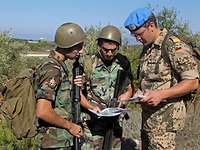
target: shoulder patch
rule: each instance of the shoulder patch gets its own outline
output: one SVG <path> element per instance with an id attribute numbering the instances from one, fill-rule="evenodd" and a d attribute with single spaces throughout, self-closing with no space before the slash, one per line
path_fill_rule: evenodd
<path id="1" fill-rule="evenodd" d="M 57 85 L 55 80 L 56 79 L 52 78 L 49 80 L 49 84 L 48 84 L 50 88 L 54 89 L 56 86 Z"/>
<path id="2" fill-rule="evenodd" d="M 180 47 L 176 47 L 175 50 L 178 51 L 183 49 Z"/>

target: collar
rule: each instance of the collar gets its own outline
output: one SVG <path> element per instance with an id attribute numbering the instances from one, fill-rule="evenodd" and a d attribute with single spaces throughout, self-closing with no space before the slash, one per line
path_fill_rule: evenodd
<path id="1" fill-rule="evenodd" d="M 68 69 L 64 61 L 60 60 L 60 58 L 58 54 L 57 56 L 54 50 L 53 50 L 51 51 L 50 52 L 50 53 L 48 57 L 49 58 L 53 59 L 62 69 L 63 67 L 63 69 L 67 76 L 69 73 Z"/>
<path id="2" fill-rule="evenodd" d="M 105 66 L 106 67 L 106 66 L 99 53 L 98 53 L 95 56 L 96 57 L 96 67 Z M 112 61 L 111 65 L 116 62 L 116 63 L 119 63 L 119 60 L 118 59 L 116 59 L 116 56 L 115 57 L 114 60 Z M 116 55 L 117 55 L 117 54 Z"/>
<path id="3" fill-rule="evenodd" d="M 51 58 L 53 58 L 59 61 L 64 61 L 62 60 L 61 60 L 60 56 L 55 54 L 57 53 L 53 50 L 51 51 L 50 52 L 50 53 L 48 57 Z"/>
<path id="4" fill-rule="evenodd" d="M 152 46 L 153 47 L 157 49 L 160 49 L 164 40 L 164 39 L 168 32 L 167 29 L 163 28 L 162 30 L 161 28 L 161 31 L 158 37 L 155 41 Z"/>

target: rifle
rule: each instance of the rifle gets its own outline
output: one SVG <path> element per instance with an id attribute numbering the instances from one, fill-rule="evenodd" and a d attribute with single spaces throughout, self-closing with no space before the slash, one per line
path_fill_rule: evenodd
<path id="1" fill-rule="evenodd" d="M 72 98 L 73 107 L 72 111 L 73 117 L 73 122 L 77 124 L 80 124 L 81 123 L 80 112 L 80 87 L 76 85 L 73 82 Z M 73 64 L 73 68 L 72 70 L 73 74 L 73 78 L 74 80 L 76 76 L 82 74 L 81 66 L 80 65 L 78 59 L 76 59 L 76 60 Z M 76 137 L 74 137 L 73 142 L 73 150 L 81 150 L 81 143 L 80 138 Z"/>
<path id="2" fill-rule="evenodd" d="M 121 90 L 119 85 L 122 85 L 123 80 L 122 82 L 121 78 L 123 77 L 122 73 L 123 75 L 123 71 L 122 70 L 118 70 L 117 74 L 117 78 L 116 80 L 114 94 L 112 100 L 112 101 L 109 105 L 108 107 L 116 107 L 117 101 L 118 95 L 119 97 L 120 90 Z M 104 137 L 103 146 L 103 150 L 110 150 L 112 149 L 112 145 L 113 133 L 114 123 L 111 123 L 110 127 L 107 129 Z"/>

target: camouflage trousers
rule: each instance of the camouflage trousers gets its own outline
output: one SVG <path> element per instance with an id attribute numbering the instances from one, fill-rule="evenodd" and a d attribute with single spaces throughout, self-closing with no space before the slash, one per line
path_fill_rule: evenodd
<path id="1" fill-rule="evenodd" d="M 40 148 L 37 150 L 73 150 L 72 147 L 67 147 L 69 148 Z"/>
<path id="2" fill-rule="evenodd" d="M 69 150 L 73 149 L 71 148 L 73 144 L 73 137 L 70 133 L 63 129 L 52 127 L 47 128 L 49 129 L 44 129 L 36 136 L 37 142 L 38 140 L 38 145 L 39 149 L 47 149 L 58 150 L 56 149 L 65 150 Z"/>
<path id="3" fill-rule="evenodd" d="M 90 120 L 84 123 L 83 126 L 83 130 L 85 138 L 85 142 L 82 147 L 81 149 L 84 150 L 102 150 L 103 145 L 104 137 L 106 130 L 105 130 L 107 125 L 108 126 L 109 124 L 106 119 L 99 119 L 95 120 Z M 114 124 L 113 133 L 112 146 L 112 150 L 119 150 L 121 149 L 121 145 L 122 129 L 118 122 L 115 122 Z"/>
<path id="4" fill-rule="evenodd" d="M 142 131 L 141 132 L 142 146 L 142 150 L 175 150 L 175 146 L 176 144 L 175 142 L 176 132 L 171 132 L 161 131 L 154 133 Z"/>
<path id="5" fill-rule="evenodd" d="M 142 146 L 142 150 L 175 150 L 176 143 L 175 140 L 177 131 L 179 131 L 183 129 L 185 121 L 186 115 L 186 111 L 184 103 L 181 101 L 182 102 L 177 102 L 171 103 L 161 106 L 156 107 L 149 110 L 143 108 L 142 117 L 142 125 L 141 134 Z"/>

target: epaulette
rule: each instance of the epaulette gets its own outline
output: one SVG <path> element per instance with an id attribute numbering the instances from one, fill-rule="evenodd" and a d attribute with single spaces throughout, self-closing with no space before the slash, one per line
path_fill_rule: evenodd
<path id="1" fill-rule="evenodd" d="M 175 50 L 177 51 L 182 49 L 182 46 L 181 41 L 178 37 L 174 36 L 170 36 L 169 38 L 170 42 L 171 40 L 175 46 Z"/>
<path id="2" fill-rule="evenodd" d="M 178 43 L 182 41 L 177 37 L 175 36 L 170 36 L 169 39 L 174 43 Z"/>

